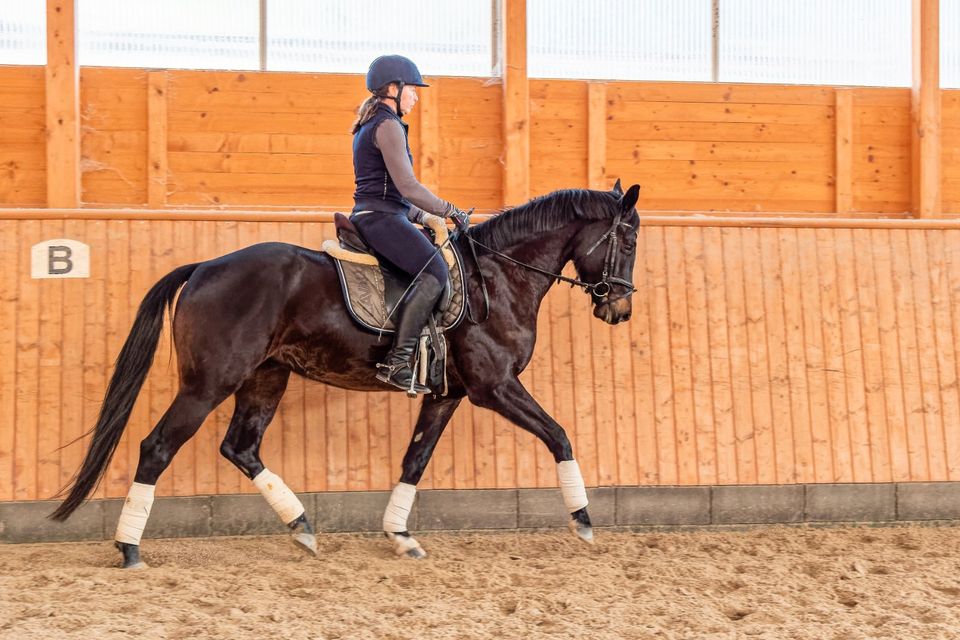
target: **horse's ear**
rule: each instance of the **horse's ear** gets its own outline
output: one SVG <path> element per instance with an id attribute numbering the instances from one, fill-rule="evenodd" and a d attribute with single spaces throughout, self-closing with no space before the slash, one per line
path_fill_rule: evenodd
<path id="1" fill-rule="evenodd" d="M 623 211 L 631 211 L 635 206 L 639 198 L 640 186 L 639 184 L 633 184 L 628 190 L 620 199 L 620 205 Z"/>
<path id="2" fill-rule="evenodd" d="M 621 196 L 623 195 L 623 192 L 620 179 L 618 178 L 615 183 L 613 190 L 614 193 Z"/>

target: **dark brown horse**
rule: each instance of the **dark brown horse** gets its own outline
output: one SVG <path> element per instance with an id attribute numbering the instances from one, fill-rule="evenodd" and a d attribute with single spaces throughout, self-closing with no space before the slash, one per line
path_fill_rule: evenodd
<path id="1" fill-rule="evenodd" d="M 230 395 L 235 395 L 235 410 L 220 452 L 254 482 L 303 546 L 316 551 L 316 539 L 297 499 L 279 478 L 266 470 L 259 456 L 260 443 L 280 401 L 291 373 L 346 389 L 366 391 L 394 390 L 376 380 L 374 364 L 383 358 L 389 342 L 361 329 L 349 319 L 332 259 L 327 254 L 289 244 L 261 243 L 203 263 L 180 266 L 155 284 L 143 300 L 129 336 L 120 353 L 86 456 L 63 502 L 50 517 L 62 521 L 71 516 L 98 484 L 117 446 L 154 356 L 165 313 L 182 287 L 172 322 L 179 369 L 179 387 L 176 397 L 151 433 L 142 441 L 134 485 L 124 507 L 117 538 L 126 566 L 139 566 L 139 540 L 153 500 L 153 487 L 182 445 L 193 436 L 209 413 Z M 530 361 L 536 338 L 537 316 L 541 301 L 566 263 L 572 261 L 593 302 L 595 316 L 611 324 L 630 319 L 632 279 L 639 219 L 635 209 L 640 186 L 634 185 L 624 195 L 618 182 L 613 191 L 571 190 L 557 191 L 500 214 L 453 240 L 463 252 L 473 243 L 479 260 L 467 263 L 468 297 L 475 310 L 483 306 L 482 276 L 489 289 L 489 318 L 478 324 L 466 323 L 449 333 L 448 395 L 425 397 L 383 524 L 398 553 L 420 558 L 424 552 L 406 530 L 406 519 L 417 484 L 443 431 L 462 398 L 495 411 L 543 441 L 556 460 L 571 527 L 583 540 L 593 539 L 583 482 L 564 429 L 542 409 L 517 378 Z"/>

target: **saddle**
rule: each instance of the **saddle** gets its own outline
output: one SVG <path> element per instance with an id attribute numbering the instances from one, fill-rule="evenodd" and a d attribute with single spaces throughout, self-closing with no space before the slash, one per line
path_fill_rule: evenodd
<path id="1" fill-rule="evenodd" d="M 360 233 L 347 216 L 335 212 L 334 219 L 338 240 L 325 240 L 320 248 L 334 259 L 346 307 L 352 320 L 363 329 L 376 334 L 394 334 L 393 313 L 412 281 L 407 274 L 394 269 L 378 258 L 365 242 Z M 443 334 L 461 323 L 466 313 L 464 285 L 466 279 L 462 256 L 452 243 L 448 243 L 441 249 L 441 254 L 448 267 L 450 275 L 433 315 L 421 338 L 418 361 L 419 381 L 433 388 L 445 387 L 445 371 L 446 341 Z M 447 228 L 442 222 L 431 229 L 423 229 L 424 234 L 435 244 L 442 244 L 446 239 Z"/>

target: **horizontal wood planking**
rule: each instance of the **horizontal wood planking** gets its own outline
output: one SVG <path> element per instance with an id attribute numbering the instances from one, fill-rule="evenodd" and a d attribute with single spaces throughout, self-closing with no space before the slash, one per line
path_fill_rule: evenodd
<path id="1" fill-rule="evenodd" d="M 566 427 L 590 484 L 729 484 L 953 479 L 960 468 L 960 443 L 941 421 L 960 412 L 954 346 L 960 339 L 951 322 L 960 307 L 957 247 L 958 221 L 840 221 L 725 220 L 646 219 L 638 244 L 645 252 L 635 271 L 634 319 L 613 330 L 591 317 L 586 298 L 566 288 L 554 288 L 543 305 L 540 342 L 525 377 L 536 397 Z M 0 361 L 0 474 L 1 500 L 47 498 L 76 469 L 84 443 L 71 445 L 56 455 L 53 451 L 90 427 L 115 357 L 145 290 L 177 264 L 216 256 L 257 241 L 280 239 L 316 245 L 333 225 L 285 214 L 265 222 L 189 219 L 98 220 L 94 211 L 59 220 L 0 220 L 3 272 L 13 274 L 0 301 L 0 334 L 10 337 L 11 356 Z M 263 446 L 268 465 L 300 491 L 383 489 L 395 482 L 416 409 L 403 398 L 337 391 L 298 381 L 292 387 Z M 424 481 L 430 487 L 555 486 L 555 471 L 542 445 L 486 411 L 464 405 L 442 443 Z M 249 482 L 219 456 L 217 449 L 231 411 L 229 402 L 215 412 L 160 485 L 161 494 L 185 494 L 252 492 Z M 175 367 L 168 365 L 169 340 L 165 337 L 130 426 L 108 472 L 101 495 L 123 496 L 135 470 L 139 440 L 151 429 L 176 388 Z M 45 237 L 64 235 L 91 244 L 92 278 L 55 281 L 29 279 L 29 246 Z"/>
<path id="2" fill-rule="evenodd" d="M 46 153 L 44 145 L 45 76 L 43 67 L 20 67 L 0 66 L 0 206 L 43 206 L 46 202 Z"/>

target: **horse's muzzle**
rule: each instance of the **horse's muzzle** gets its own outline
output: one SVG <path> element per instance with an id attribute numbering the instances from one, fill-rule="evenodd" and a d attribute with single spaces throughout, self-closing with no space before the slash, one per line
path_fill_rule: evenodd
<path id="1" fill-rule="evenodd" d="M 625 296 L 609 301 L 605 301 L 595 305 L 593 313 L 595 317 L 600 319 L 609 324 L 614 325 L 629 320 L 632 312 L 632 304 L 629 296 Z"/>

